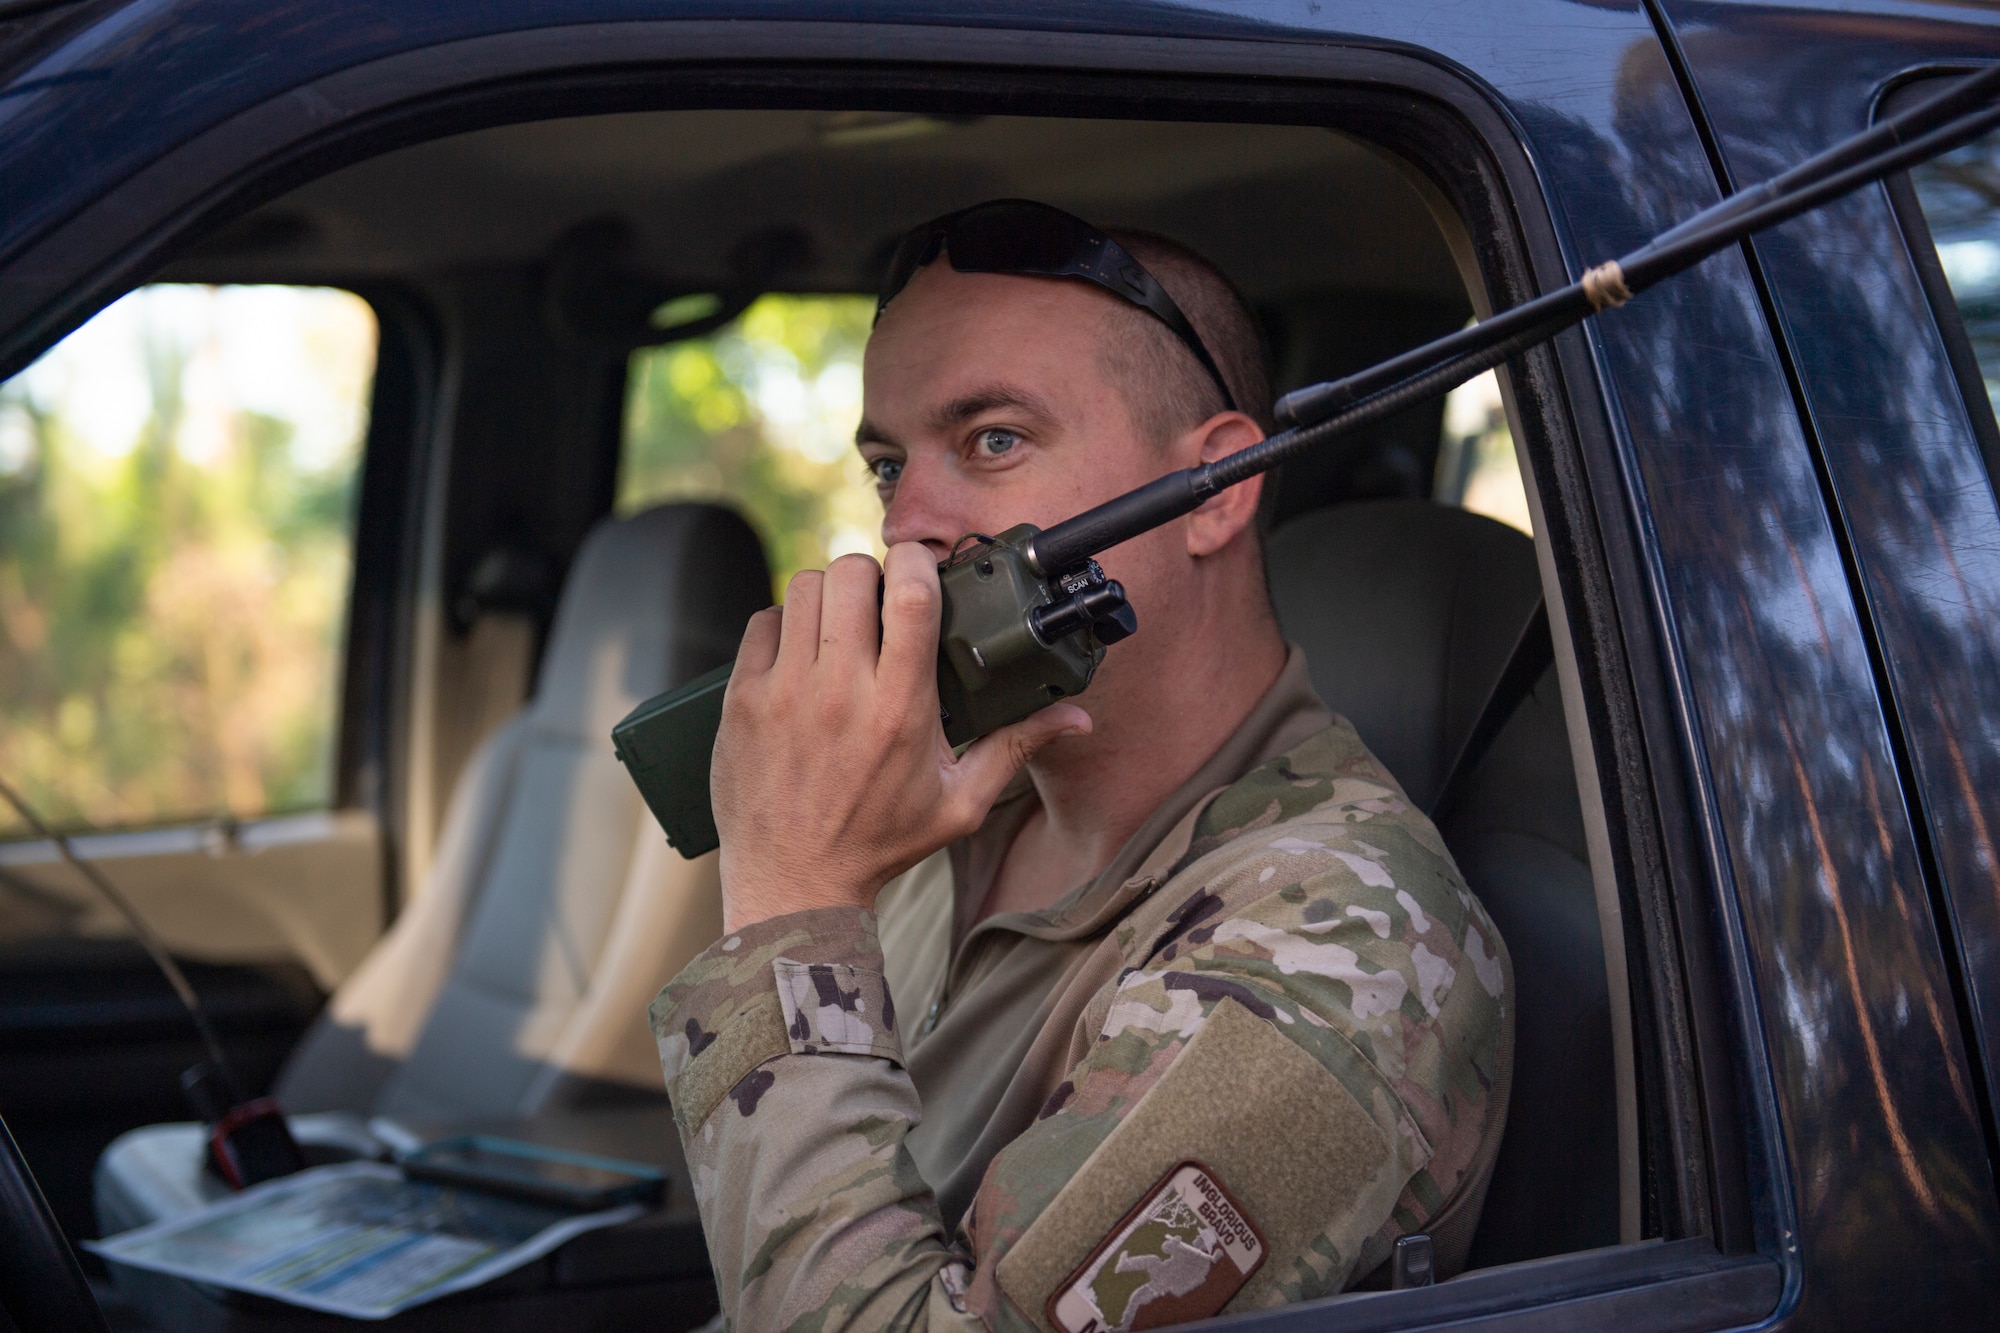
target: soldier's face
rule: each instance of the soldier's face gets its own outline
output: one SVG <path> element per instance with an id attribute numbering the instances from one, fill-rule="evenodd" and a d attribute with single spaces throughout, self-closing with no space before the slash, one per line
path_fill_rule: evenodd
<path id="1" fill-rule="evenodd" d="M 1117 298 L 1077 281 L 959 273 L 940 260 L 920 271 L 887 308 L 867 347 L 864 365 L 864 416 L 857 444 L 877 479 L 885 507 L 884 542 L 922 541 L 941 561 L 959 539 L 970 532 L 996 533 L 1024 521 L 1044 528 L 1167 472 L 1200 460 L 1144 436 L 1123 394 L 1100 368 L 1098 349 L 1116 326 L 1107 316 Z M 1139 602 L 1173 576 L 1173 566 L 1186 557 L 1169 526 L 1106 553 L 1101 562 Z"/>

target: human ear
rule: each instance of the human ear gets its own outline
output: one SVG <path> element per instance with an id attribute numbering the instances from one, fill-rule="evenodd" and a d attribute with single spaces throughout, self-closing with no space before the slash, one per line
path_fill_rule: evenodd
<path id="1" fill-rule="evenodd" d="M 1199 558 L 1217 554 L 1255 523 L 1264 477 L 1258 476 L 1217 493 L 1190 514 L 1186 526 L 1187 554 Z M 1225 412 L 1211 418 L 1197 429 L 1201 462 L 1210 463 L 1263 440 L 1263 431 L 1249 418 L 1240 412 Z"/>

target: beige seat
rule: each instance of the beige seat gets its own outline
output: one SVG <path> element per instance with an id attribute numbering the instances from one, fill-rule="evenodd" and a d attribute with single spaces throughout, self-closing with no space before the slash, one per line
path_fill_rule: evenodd
<path id="1" fill-rule="evenodd" d="M 770 602 L 770 578 L 758 539 L 740 517 L 715 506 L 682 503 L 603 523 L 588 537 L 565 586 L 533 700 L 480 746 L 456 787 L 428 879 L 394 926 L 334 997 L 280 1074 L 276 1094 L 292 1112 L 346 1111 L 416 1120 L 526 1117 L 612 1099 L 663 1095 L 645 1008 L 660 986 L 721 931 L 714 856 L 687 863 L 671 850 L 611 750 L 609 729 L 640 700 L 730 660 L 749 616 Z M 97 1170 L 98 1211 L 108 1231 L 197 1204 L 204 1193 L 195 1126 L 162 1126 L 132 1131 L 108 1148 Z"/>

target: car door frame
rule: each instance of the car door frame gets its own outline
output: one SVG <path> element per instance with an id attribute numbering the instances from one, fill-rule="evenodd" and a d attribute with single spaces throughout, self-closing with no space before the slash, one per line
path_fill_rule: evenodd
<path id="1" fill-rule="evenodd" d="M 1643 948 L 1629 985 L 1649 1068 L 1672 1061 L 1677 1077 L 1639 1090 L 1650 1106 L 1648 1155 L 1662 1231 L 1699 1234 L 1469 1275 L 1431 1291 L 1360 1295 L 1255 1317 L 1241 1327 L 1371 1327 L 1482 1315 L 1495 1327 L 1525 1319 L 1689 1329 L 1766 1318 L 1795 1292 L 1791 1199 L 1761 1051 L 1758 1005 L 1716 850 L 1715 810 L 1699 798 L 1701 761 L 1685 681 L 1677 675 L 1658 574 L 1647 553 L 1646 516 L 1631 490 L 1597 350 L 1580 331 L 1523 358 L 1509 376 L 1537 477 L 1573 703 L 1586 715 L 1621 917 Z M 1072 79 L 1113 72 L 1126 81 L 1244 78 L 1373 84 L 1427 100 L 1466 124 L 1483 162 L 1452 162 L 1486 186 L 1467 221 L 1496 305 L 1567 280 L 1570 266 L 1544 185 L 1504 102 L 1466 73 L 1412 53 L 1363 44 L 1152 38 L 849 23 L 686 20 L 588 24 L 466 39 L 393 55 L 302 83 L 195 136 L 105 192 L 11 264 L 68 279 L 0 290 L 0 365 L 12 364 L 194 236 L 335 165 L 419 137 L 491 123 L 499 101 L 513 118 L 660 103 L 656 76 L 640 98 L 631 70 L 751 70 L 759 62 L 866 63 L 881 87 L 904 96 L 927 77 L 960 95 L 997 67 L 1019 88 L 1026 70 Z"/>

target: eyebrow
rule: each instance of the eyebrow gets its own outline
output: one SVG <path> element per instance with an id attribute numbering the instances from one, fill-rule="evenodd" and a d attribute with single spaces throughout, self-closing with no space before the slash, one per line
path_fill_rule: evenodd
<path id="1" fill-rule="evenodd" d="M 1003 383 L 980 387 L 945 403 L 931 413 L 927 423 L 932 430 L 942 431 L 998 409 L 1012 409 L 1038 419 L 1042 424 L 1055 424 L 1059 419 L 1058 414 L 1047 399 L 1027 389 Z"/>
<path id="2" fill-rule="evenodd" d="M 992 411 L 1011 409 L 1037 419 L 1041 424 L 1056 424 L 1059 420 L 1059 415 L 1047 399 L 1029 390 L 1004 383 L 980 387 L 946 402 L 929 413 L 926 424 L 931 431 L 942 432 Z M 855 432 L 855 445 L 859 447 L 870 444 L 896 445 L 889 432 L 864 416 Z"/>

